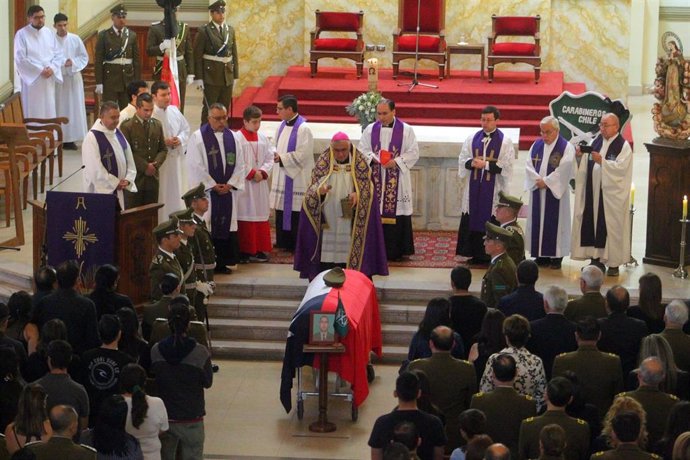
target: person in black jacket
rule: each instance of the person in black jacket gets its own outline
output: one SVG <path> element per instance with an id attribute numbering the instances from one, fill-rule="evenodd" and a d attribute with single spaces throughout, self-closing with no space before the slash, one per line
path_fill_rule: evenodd
<path id="1" fill-rule="evenodd" d="M 115 314 L 121 308 L 125 307 L 135 309 L 129 297 L 116 292 L 119 275 L 119 271 L 117 267 L 109 264 L 104 264 L 98 268 L 95 274 L 95 288 L 88 296 L 95 304 L 98 320 L 105 314 Z"/>

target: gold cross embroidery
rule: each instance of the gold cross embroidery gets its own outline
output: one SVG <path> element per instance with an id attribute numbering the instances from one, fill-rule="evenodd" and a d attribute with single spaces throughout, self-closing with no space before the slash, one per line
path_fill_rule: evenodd
<path id="1" fill-rule="evenodd" d="M 496 158 L 494 158 L 495 151 L 493 150 L 492 149 L 488 157 L 483 160 L 485 161 L 492 162 L 496 162 L 499 160 Z M 474 171 L 474 176 L 473 180 L 477 180 L 479 170 L 475 168 Z M 475 149 L 475 154 L 473 158 L 476 158 L 481 156 L 479 150 L 480 149 Z M 487 171 L 486 174 L 486 179 L 489 180 L 491 179 L 491 173 Z M 482 178 L 484 174 L 484 170 L 480 170 L 482 171 Z"/>
<path id="2" fill-rule="evenodd" d="M 86 222 L 80 216 L 79 219 L 75 221 L 71 232 L 67 232 L 63 235 L 63 239 L 66 241 L 72 242 L 78 259 L 80 258 L 87 248 L 87 244 L 95 243 L 99 240 L 96 235 L 92 233 L 88 233 L 89 229 Z"/>
<path id="3" fill-rule="evenodd" d="M 535 171 L 537 167 L 537 163 L 541 160 L 540 159 L 537 153 L 533 159 L 532 157 L 533 166 L 535 169 Z"/>

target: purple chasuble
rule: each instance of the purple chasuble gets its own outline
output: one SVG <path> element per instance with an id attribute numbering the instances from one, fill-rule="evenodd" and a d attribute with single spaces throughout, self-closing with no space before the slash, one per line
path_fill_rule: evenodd
<path id="1" fill-rule="evenodd" d="M 235 169 L 236 155 L 236 146 L 234 136 L 228 128 L 223 129 L 223 140 L 226 164 L 223 166 L 219 144 L 214 132 L 208 124 L 204 124 L 200 129 L 206 152 L 209 174 L 217 184 L 226 184 L 230 179 Z M 231 220 L 233 210 L 232 201 L 232 192 L 223 195 L 211 190 L 211 233 L 213 239 L 229 239 Z"/>
<path id="2" fill-rule="evenodd" d="M 110 143 L 104 132 L 96 130 L 91 130 L 95 137 L 98 143 L 101 162 L 105 169 L 113 176 L 118 177 L 119 172 L 117 163 L 114 152 Z M 120 144 L 124 153 L 127 148 L 127 142 L 124 136 L 119 129 L 116 128 L 115 133 L 116 137 Z"/>
<path id="3" fill-rule="evenodd" d="M 377 200 L 383 200 L 381 215 L 381 219 L 384 224 L 396 224 L 396 219 L 397 201 L 399 177 L 400 170 L 397 168 L 386 169 L 386 178 L 385 183 L 382 183 L 382 165 L 378 163 L 372 166 L 372 178 L 377 197 Z M 392 135 L 389 144 L 384 150 L 391 152 L 392 158 L 396 158 L 400 156 L 402 152 L 402 146 L 404 134 L 404 123 L 396 118 L 392 130 Z M 380 138 L 382 123 L 378 120 L 373 126 L 371 136 L 371 144 L 373 152 L 379 152 L 382 148 Z"/>
<path id="4" fill-rule="evenodd" d="M 603 192 L 600 188 L 598 207 L 597 221 L 595 226 L 594 219 L 594 204 L 593 183 L 592 174 L 595 163 L 590 157 L 587 164 L 587 176 L 585 188 L 585 202 L 582 219 L 581 236 L 581 244 L 583 247 L 592 246 L 599 248 L 604 248 L 607 240 L 607 231 L 605 217 L 605 212 L 603 198 Z M 623 137 L 619 134 L 611 143 L 608 148 L 605 160 L 615 160 L 625 144 Z M 603 145 L 603 138 L 600 134 L 594 141 L 592 145 L 593 151 L 600 151 Z"/>
<path id="5" fill-rule="evenodd" d="M 470 231 L 485 233 L 485 223 L 491 219 L 493 208 L 494 190 L 496 181 L 495 174 L 486 170 L 480 171 L 475 169 L 470 173 L 469 194 L 469 213 Z M 472 143 L 473 158 L 484 158 L 484 138 L 491 136 L 486 151 L 486 160 L 490 162 L 496 162 L 499 158 L 504 134 L 500 130 L 496 129 L 491 135 L 487 135 L 484 131 L 480 131 L 475 134 Z"/>
<path id="6" fill-rule="evenodd" d="M 556 252 L 560 206 L 560 202 L 547 186 L 545 190 L 544 220 L 544 228 L 541 230 L 541 189 L 538 188 L 532 192 L 532 209 L 531 213 L 532 223 L 531 243 L 530 252 L 535 255 L 537 254 L 542 257 L 556 257 Z M 569 142 L 560 134 L 548 158 L 547 175 L 551 174 L 559 165 Z M 545 144 L 542 138 L 534 143 L 531 157 L 534 169 L 539 172 L 543 162 Z M 540 248 L 539 239 L 542 234 L 542 243 Z"/>
<path id="7" fill-rule="evenodd" d="M 291 220 L 293 192 L 293 179 L 286 174 L 285 177 L 285 181 L 283 205 L 283 216 L 282 229 L 285 231 L 291 231 Z M 288 140 L 287 153 L 294 152 L 296 148 L 298 131 L 299 126 L 307 120 L 300 115 L 298 115 L 294 124 Z M 287 124 L 287 122 L 283 121 L 278 129 L 277 140 L 279 140 L 283 130 Z"/>

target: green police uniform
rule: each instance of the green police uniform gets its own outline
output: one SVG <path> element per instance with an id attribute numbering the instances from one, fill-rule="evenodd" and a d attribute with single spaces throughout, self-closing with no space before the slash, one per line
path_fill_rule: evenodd
<path id="1" fill-rule="evenodd" d="M 126 208 L 130 208 L 158 202 L 159 179 L 158 170 L 165 160 L 167 155 L 167 148 L 165 144 L 162 125 L 159 121 L 153 118 L 145 120 L 136 115 L 122 123 L 120 129 L 130 145 L 137 171 L 135 182 L 137 189 L 136 193 L 125 191 Z M 148 163 L 155 163 L 156 173 L 149 177 L 145 173 Z"/>
<path id="2" fill-rule="evenodd" d="M 525 260 L 525 255 L 524 232 L 520 225 L 517 223 L 517 219 L 500 225 L 501 227 L 508 230 L 512 233 L 511 237 L 507 245 L 506 251 L 513 261 L 516 266 L 523 260 Z M 516 217 L 523 204 L 523 202 L 517 197 L 505 194 L 502 190 L 498 195 L 498 201 L 495 207 L 507 207 L 512 209 L 515 211 Z"/>
<path id="3" fill-rule="evenodd" d="M 239 77 L 238 55 L 234 29 L 227 24 L 217 25 L 212 21 L 199 28 L 193 47 L 194 65 L 194 73 L 196 78 L 204 81 L 204 95 L 208 106 L 218 102 L 230 108 L 234 80 Z M 210 11 L 225 11 L 225 1 L 219 1 L 209 6 Z M 204 103 L 201 120 L 202 124 L 207 122 L 208 110 Z"/>
<path id="4" fill-rule="evenodd" d="M 130 102 L 127 92 L 127 86 L 129 82 L 140 79 L 140 61 L 139 50 L 136 33 L 125 26 L 118 34 L 113 27 L 98 32 L 95 51 L 95 74 L 96 84 L 103 84 L 102 101 L 116 101 L 122 111 Z M 126 16 L 127 12 L 121 4 L 110 10 L 112 15 Z"/>
<path id="5" fill-rule="evenodd" d="M 531 417 L 524 420 L 520 426 L 519 439 L 519 458 L 523 459 L 539 457 L 539 436 L 542 428 L 549 424 L 556 424 L 562 427 L 566 434 L 566 449 L 564 453 L 566 460 L 584 460 L 588 458 L 589 454 L 590 429 L 588 424 L 583 420 L 571 417 L 561 410 L 547 410 L 544 414 L 538 417 Z"/>
<path id="6" fill-rule="evenodd" d="M 634 444 L 622 444 L 614 449 L 607 451 L 601 451 L 594 454 L 590 457 L 590 460 L 654 460 L 661 459 L 661 456 L 643 451 L 640 447 Z"/>
<path id="7" fill-rule="evenodd" d="M 151 347 L 162 340 L 170 336 L 171 332 L 166 317 L 158 318 L 154 321 L 150 338 L 149 343 Z M 208 339 L 208 333 L 203 323 L 197 320 L 193 320 L 189 322 L 188 336 L 193 338 L 200 344 L 206 346 L 210 351 L 210 345 Z"/>
<path id="8" fill-rule="evenodd" d="M 668 394 L 656 388 L 645 386 L 640 386 L 636 390 L 622 393 L 619 395 L 631 397 L 636 400 L 641 404 L 647 415 L 648 445 L 653 446 L 662 438 L 667 419 L 671 409 L 679 400 L 675 395 Z"/>
<path id="9" fill-rule="evenodd" d="M 197 278 L 196 274 L 193 244 L 196 244 L 188 238 L 182 239 L 180 246 L 174 253 L 180 262 L 184 275 L 182 282 L 185 292 L 190 301 L 190 304 L 193 305 L 197 294 L 196 285 Z M 193 217 L 193 210 L 190 208 L 173 213 L 170 216 L 178 219 L 180 225 L 187 224 L 195 224 Z"/>
<path id="10" fill-rule="evenodd" d="M 186 90 L 186 82 L 187 76 L 194 74 L 194 64 L 193 57 L 192 42 L 189 31 L 189 26 L 183 22 L 177 22 L 178 32 L 175 40 L 177 56 L 179 90 L 180 100 L 180 111 L 184 113 L 184 105 Z M 165 21 L 156 22 L 149 28 L 147 38 L 147 55 L 156 59 L 156 63 L 153 69 L 153 81 L 160 80 L 164 52 L 160 50 L 160 45 L 165 39 Z"/>
<path id="11" fill-rule="evenodd" d="M 144 306 L 141 325 L 143 338 L 148 341 L 150 340 L 151 334 L 155 320 L 159 318 L 167 318 L 169 310 L 169 305 L 173 297 L 169 295 L 163 295 L 160 299 L 152 304 Z"/>
<path id="12" fill-rule="evenodd" d="M 151 299 L 156 300 L 161 299 L 163 295 L 160 288 L 160 284 L 165 274 L 172 273 L 176 275 L 181 281 L 185 278 L 179 261 L 174 255 L 167 252 L 159 247 L 150 265 L 149 271 L 151 283 Z M 158 242 L 162 237 L 176 233 L 181 233 L 177 219 L 174 218 L 156 226 L 152 231 Z"/>
<path id="13" fill-rule="evenodd" d="M 605 298 L 597 291 L 592 291 L 584 293 L 581 297 L 569 301 L 563 315 L 571 322 L 576 322 L 587 316 L 592 316 L 595 318 L 603 318 L 608 316 L 605 305 Z"/>
<path id="14" fill-rule="evenodd" d="M 496 442 L 502 443 L 508 447 L 516 458 L 517 457 L 520 426 L 523 420 L 536 415 L 536 402 L 531 396 L 520 394 L 514 388 L 500 386 L 487 393 L 482 392 L 475 394 L 472 398 L 470 408 L 481 410 L 487 418 L 487 434 Z"/>
<path id="15" fill-rule="evenodd" d="M 35 454 L 37 460 L 53 460 L 58 459 L 81 460 L 96 460 L 97 456 L 96 450 L 90 447 L 74 443 L 71 439 L 59 436 L 54 434 L 48 441 L 28 443 L 26 447 Z"/>
<path id="16" fill-rule="evenodd" d="M 586 402 L 593 404 L 598 408 L 600 419 L 604 416 L 610 407 L 615 396 L 623 389 L 624 383 L 620 358 L 614 354 L 599 351 L 595 345 L 582 344 L 577 351 L 557 355 L 554 361 L 552 377 L 563 376 L 568 371 L 574 372 L 578 379 L 582 395 Z"/>

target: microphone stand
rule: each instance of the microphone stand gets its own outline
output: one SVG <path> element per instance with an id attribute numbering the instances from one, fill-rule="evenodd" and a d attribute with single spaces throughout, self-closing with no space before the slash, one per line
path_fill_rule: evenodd
<path id="1" fill-rule="evenodd" d="M 40 266 L 43 267 L 47 266 L 48 251 L 47 242 L 47 234 L 48 230 L 46 209 L 47 211 L 47 193 L 51 192 L 71 178 L 86 167 L 83 164 L 81 167 L 74 171 L 55 185 L 46 191 L 46 200 L 43 205 L 43 212 L 45 217 L 44 228 L 42 238 L 41 251 L 40 262 Z"/>
<path id="2" fill-rule="evenodd" d="M 416 43 L 415 50 L 415 60 L 414 65 L 413 78 L 410 83 L 398 83 L 398 86 L 409 86 L 408 92 L 412 92 L 416 86 L 420 86 L 438 89 L 439 87 L 436 85 L 418 82 L 418 71 L 419 49 L 420 27 L 421 4 L 421 0 L 418 0 L 417 11 Z"/>

